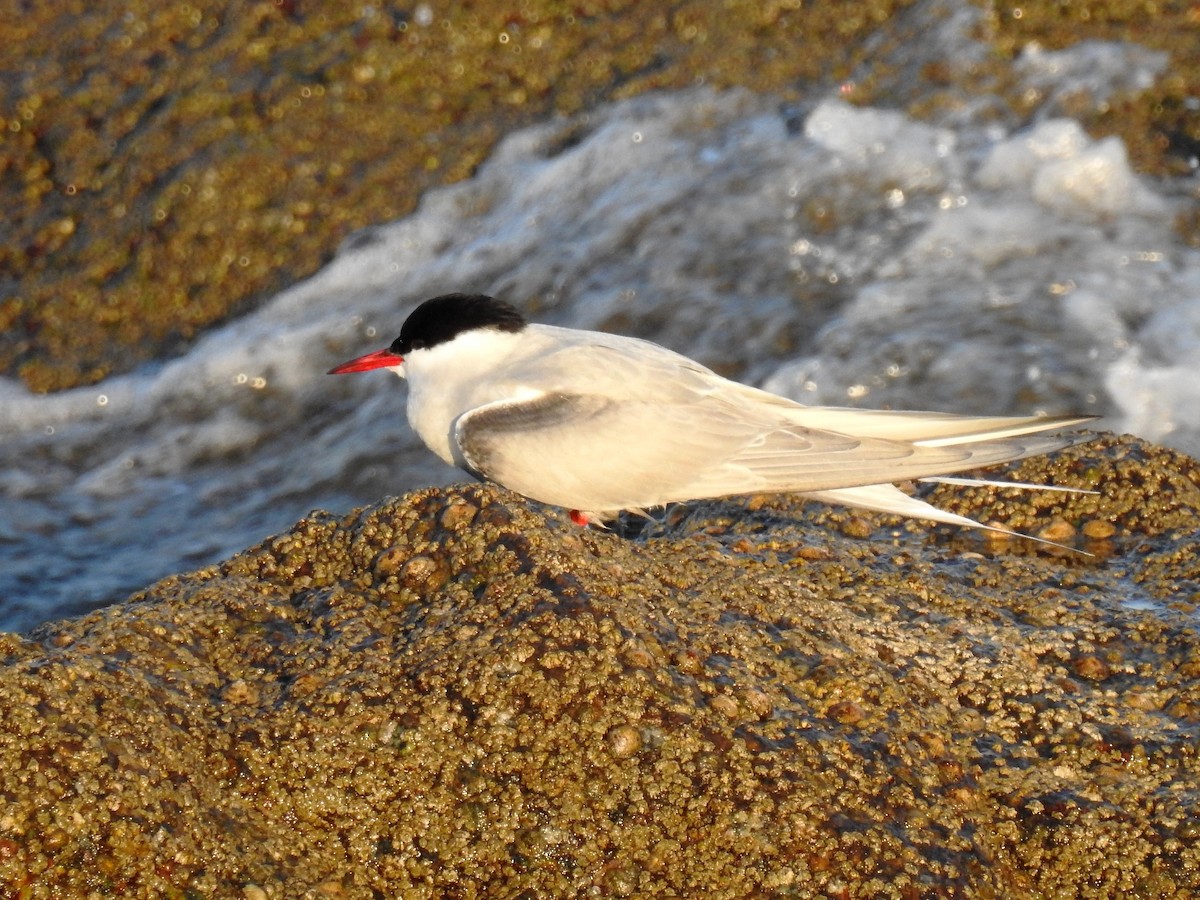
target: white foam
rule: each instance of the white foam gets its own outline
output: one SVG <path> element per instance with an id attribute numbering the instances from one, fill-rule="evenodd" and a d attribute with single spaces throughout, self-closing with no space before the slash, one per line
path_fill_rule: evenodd
<path id="1" fill-rule="evenodd" d="M 1027 191 L 1039 204 L 1060 214 L 1098 221 L 1121 215 L 1160 217 L 1168 214 L 1169 204 L 1143 184 L 1131 167 L 1123 144 L 1115 137 L 1092 142 L 1077 122 L 1055 118 L 997 144 L 977 172 L 980 186 L 996 190 Z"/>
<path id="2" fill-rule="evenodd" d="M 1032 196 L 1045 206 L 1067 214 L 1077 214 L 1102 220 L 1118 215 L 1163 216 L 1168 213 L 1168 204 L 1145 187 L 1130 167 L 1124 146 L 1116 137 L 1099 141 L 1073 157 L 1050 162 L 1040 167 L 1033 180 Z"/>
<path id="3" fill-rule="evenodd" d="M 916 122 L 895 111 L 855 107 L 838 100 L 825 100 L 808 117 L 804 132 L 810 140 L 832 152 L 858 175 L 867 176 L 872 184 L 893 186 L 904 191 L 927 191 L 941 188 L 946 182 L 956 139 L 953 132 Z"/>
<path id="4" fill-rule="evenodd" d="M 1171 58 L 1165 51 L 1154 51 L 1129 42 L 1086 40 L 1057 51 L 1048 51 L 1035 42 L 1025 46 L 1014 68 L 1028 90 L 1041 94 L 1043 111 L 1055 112 L 1069 99 L 1077 104 L 1084 96 L 1098 107 L 1119 92 L 1136 93 L 1148 89 L 1167 69 Z"/>
<path id="5" fill-rule="evenodd" d="M 1105 373 L 1104 385 L 1123 414 L 1115 421 L 1116 429 L 1138 435 L 1153 441 L 1187 447 L 1200 445 L 1200 394 L 1197 390 L 1197 369 L 1194 362 L 1156 365 L 1146 363 L 1139 348 L 1133 347 L 1110 365 Z"/>
<path id="6" fill-rule="evenodd" d="M 112 572 L 132 589 L 157 574 L 183 568 L 191 532 L 199 549 L 187 562 L 250 542 L 321 505 L 339 509 L 456 475 L 420 447 L 404 422 L 403 384 L 388 373 L 332 378 L 323 374 L 334 362 L 389 344 L 414 303 L 440 292 L 478 289 L 501 295 L 545 322 L 620 331 L 656 340 L 731 374 L 809 402 L 942 409 L 974 413 L 1097 412 L 1111 414 L 1115 426 L 1200 449 L 1200 414 L 1188 385 L 1199 343 L 1200 253 L 1181 244 L 1170 223 L 1175 200 L 1133 172 L 1116 140 L 1095 141 L 1061 115 L 1009 134 L 989 113 L 933 127 L 892 111 L 855 108 L 833 98 L 813 98 L 806 120 L 767 97 L 702 89 L 639 98 L 511 134 L 470 181 L 428 193 L 413 216 L 353 234 L 326 268 L 228 326 L 210 332 L 180 358 L 51 397 L 33 396 L 12 381 L 0 381 L 0 480 L 1 563 L 0 593 L 32 582 L 50 598 L 86 595 L 88 560 L 123 560 Z M 139 556 L 122 555 L 129 542 L 152 542 L 157 533 L 164 541 Z M 43 550 L 59 541 L 80 549 L 74 559 Z M 1070 73 L 1086 69 L 1069 55 L 1054 58 Z"/>
<path id="7" fill-rule="evenodd" d="M 1071 119 L 1053 119 L 994 143 L 976 174 L 980 186 L 990 189 L 1017 188 L 1032 184 L 1040 169 L 1047 161 L 1068 160 L 1076 157 L 1093 143 L 1080 124 Z"/>

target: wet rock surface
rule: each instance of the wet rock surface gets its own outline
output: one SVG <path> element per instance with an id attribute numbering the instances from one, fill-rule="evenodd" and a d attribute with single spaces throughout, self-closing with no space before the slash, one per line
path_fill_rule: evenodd
<path id="1" fill-rule="evenodd" d="M 568 896 L 823 895 L 846 896 L 1190 896 L 1200 889 L 1200 780 L 1196 757 L 1200 699 L 1196 553 L 1200 468 L 1194 460 L 1126 438 L 1107 438 L 1016 469 L 1014 478 L 1096 488 L 1099 496 L 938 487 L 934 502 L 1033 532 L 1061 519 L 1091 556 L 768 497 L 677 507 L 633 537 L 575 528 L 563 516 L 486 485 L 421 491 L 339 517 L 322 512 L 219 566 L 164 580 L 126 603 L 23 636 L 0 635 L 0 892 L 7 896 Z"/>
<path id="2" fill-rule="evenodd" d="M 1140 171 L 1187 176 L 1200 134 L 1192 103 L 1200 78 L 1194 47 L 1195 9 L 1185 4 L 1158 4 L 1151 13 L 1139 3 L 987 5 L 975 33 L 990 49 L 976 54 L 955 43 L 934 60 L 912 50 L 935 39 L 962 5 L 877 1 L 852 5 L 685 0 L 666 9 L 628 0 L 581 4 L 479 0 L 448 5 L 262 3 L 198 5 L 104 0 L 87 4 L 8 4 L 0 10 L 0 124 L 7 140 L 0 142 L 0 191 L 9 238 L 0 245 L 0 268 L 11 282 L 0 300 L 0 370 L 41 393 L 94 382 L 148 360 L 179 355 L 204 329 L 248 309 L 320 267 L 347 235 L 409 213 L 426 188 L 466 178 L 512 128 L 650 91 L 677 89 L 702 81 L 718 88 L 739 86 L 793 103 L 808 84 L 841 82 L 857 102 L 902 107 L 927 120 L 984 96 L 1000 116 L 1023 121 L 1042 106 L 1084 118 L 1096 134 L 1120 133 Z M 1148 89 L 1127 88 L 1111 99 L 1080 90 L 1024 89 L 1011 61 L 1023 51 L 1130 37 L 1172 55 L 1171 75 Z M 1199 224 L 1189 212 L 1178 225 L 1193 243 Z"/>

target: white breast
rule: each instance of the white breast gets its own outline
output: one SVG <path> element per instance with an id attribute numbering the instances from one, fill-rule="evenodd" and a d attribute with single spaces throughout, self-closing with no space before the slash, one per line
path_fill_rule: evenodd
<path id="1" fill-rule="evenodd" d="M 455 422 L 462 414 L 485 404 L 507 400 L 524 400 L 539 397 L 543 391 L 528 384 L 518 376 L 521 360 L 540 351 L 536 341 L 530 343 L 528 333 L 515 334 L 484 330 L 461 334 L 449 343 L 411 353 L 406 360 L 406 374 L 409 385 L 407 412 L 409 423 L 430 449 L 449 464 L 465 468 L 465 462 L 454 443 L 453 433 Z"/>

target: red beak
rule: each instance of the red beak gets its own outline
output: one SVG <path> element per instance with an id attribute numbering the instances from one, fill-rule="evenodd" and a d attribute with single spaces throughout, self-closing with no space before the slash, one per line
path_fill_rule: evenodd
<path id="1" fill-rule="evenodd" d="M 341 374 L 364 371 L 386 367 L 396 366 L 403 363 L 403 358 L 387 349 L 383 349 L 361 356 L 332 368 L 327 374 Z"/>

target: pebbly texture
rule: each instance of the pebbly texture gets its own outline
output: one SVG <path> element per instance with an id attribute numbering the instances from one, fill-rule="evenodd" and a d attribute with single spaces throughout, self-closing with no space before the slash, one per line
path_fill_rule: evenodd
<path id="1" fill-rule="evenodd" d="M 0 10 L 0 120 L 0 193 L 8 236 L 0 248 L 6 290 L 0 297 L 0 370 L 41 392 L 94 382 L 145 360 L 179 353 L 197 334 L 316 270 L 354 229 L 406 215 L 426 188 L 464 179 L 512 128 L 649 91 L 694 85 L 740 86 L 793 102 L 812 83 L 837 84 L 856 102 L 903 107 L 926 119 L 986 96 L 1013 125 L 1046 108 L 1047 97 L 1017 86 L 1011 59 L 1032 43 L 1052 50 L 1084 40 L 1130 39 L 1172 54 L 1171 75 L 1147 91 L 1102 101 L 1082 93 L 1064 98 L 1061 111 L 1082 117 L 1096 135 L 1120 133 L 1140 171 L 1189 175 L 1200 132 L 1192 101 L 1199 91 L 1194 5 L 1117 0 L 1086 4 L 989 2 L 979 37 L 994 51 L 968 63 L 954 57 L 927 62 L 911 51 L 956 4 L 918 4 L 916 18 L 899 24 L 914 5 L 905 0 L 809 5 L 798 0 L 682 0 L 667 7 L 630 0 L 587 2 L 466 0 L 453 4 L 315 4 L 284 0 L 251 4 L 178 4 L 101 0 L 85 4 L 3 4 Z M 1200 231 L 1196 214 L 1184 214 L 1178 230 L 1194 244 Z"/>
<path id="2" fill-rule="evenodd" d="M 1200 464 L 1129 438 L 1108 438 L 1017 469 L 1015 477 L 1100 488 L 1101 496 L 938 489 L 938 500 L 962 511 L 1074 538 L 1096 555 L 1044 552 L 1026 544 L 764 497 L 678 508 L 634 538 L 581 529 L 490 486 L 421 491 L 340 517 L 319 513 L 223 565 L 168 579 L 120 605 L 22 637 L 0 635 L 0 893 L 4 896 L 326 897 L 621 896 L 1191 896 L 1200 890 L 1200 641 L 1196 629 Z"/>

